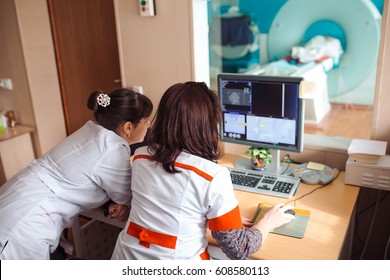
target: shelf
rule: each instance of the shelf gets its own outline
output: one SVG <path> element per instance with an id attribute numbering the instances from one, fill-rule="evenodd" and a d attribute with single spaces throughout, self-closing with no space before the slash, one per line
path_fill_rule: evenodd
<path id="1" fill-rule="evenodd" d="M 5 141 L 19 136 L 24 134 L 33 132 L 35 130 L 31 127 L 19 125 L 14 126 L 16 127 L 8 127 L 2 132 L 0 132 L 0 141 Z"/>

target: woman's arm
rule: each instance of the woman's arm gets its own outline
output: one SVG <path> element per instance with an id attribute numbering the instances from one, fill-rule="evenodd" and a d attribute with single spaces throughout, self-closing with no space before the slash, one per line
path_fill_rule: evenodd
<path id="1" fill-rule="evenodd" d="M 259 250 L 271 230 L 289 222 L 295 218 L 293 215 L 284 213 L 286 210 L 294 208 L 292 205 L 277 204 L 268 210 L 262 218 L 255 223 L 248 219 L 242 218 L 243 224 L 243 228 L 223 231 L 212 231 L 212 235 L 225 254 L 231 259 L 245 259 L 255 252 Z M 245 229 L 245 226 L 250 227 L 249 229 Z"/>
<path id="2" fill-rule="evenodd" d="M 224 253 L 231 259 L 241 260 L 245 259 L 249 256 L 255 252 L 259 250 L 263 242 L 262 234 L 257 228 L 253 227 L 247 230 L 243 227 L 239 229 L 228 230 L 224 231 L 211 231 L 213 237 L 221 248 Z"/>

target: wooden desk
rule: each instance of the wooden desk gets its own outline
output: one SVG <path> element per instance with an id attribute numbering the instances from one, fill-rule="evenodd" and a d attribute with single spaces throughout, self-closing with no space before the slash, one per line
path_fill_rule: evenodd
<path id="1" fill-rule="evenodd" d="M 302 209 L 310 210 L 311 214 L 304 237 L 300 239 L 274 234 L 269 234 L 262 248 L 250 257 L 256 259 L 262 259 L 275 260 L 279 259 L 310 260 L 330 260 L 338 259 L 346 236 L 349 223 L 359 191 L 359 187 L 344 185 L 344 174 L 342 171 L 333 183 L 312 193 L 296 202 L 295 207 Z M 286 203 L 311 191 L 319 185 L 308 185 L 301 183 L 296 195 L 289 199 L 280 198 L 262 195 L 236 190 L 235 193 L 240 205 L 241 215 L 252 218 L 255 214 L 258 203 L 262 202 L 275 204 L 276 203 Z M 117 226 L 123 227 L 123 224 L 109 218 L 105 218 L 101 209 L 84 212 L 82 215 Z M 84 253 L 79 224 L 73 227 L 77 256 L 82 258 Z M 239 157 L 232 155 L 225 155 L 218 163 L 227 166 L 233 166 L 234 161 Z M 208 233 L 210 245 L 216 245 L 216 241 Z"/>
<path id="2" fill-rule="evenodd" d="M 270 260 L 281 259 L 310 260 L 327 259 L 332 260 L 339 258 L 347 232 L 348 227 L 359 191 L 359 187 L 344 184 L 345 173 L 341 171 L 335 181 L 323 188 L 319 189 L 297 201 L 294 207 L 311 211 L 310 218 L 303 238 L 299 239 L 275 234 L 269 234 L 262 248 L 250 257 L 256 259 L 266 259 Z M 279 203 L 286 203 L 307 193 L 319 186 L 317 185 L 308 185 L 301 183 L 299 187 L 296 195 L 289 199 L 279 198 L 270 196 L 262 195 L 236 190 L 235 193 L 239 202 L 241 214 L 243 216 L 252 218 L 255 214 L 258 203 L 262 202 L 274 204 Z M 225 155 L 218 163 L 232 168 L 234 161 L 239 157 L 232 155 Z M 216 245 L 216 242 L 210 237 L 210 244 Z"/>

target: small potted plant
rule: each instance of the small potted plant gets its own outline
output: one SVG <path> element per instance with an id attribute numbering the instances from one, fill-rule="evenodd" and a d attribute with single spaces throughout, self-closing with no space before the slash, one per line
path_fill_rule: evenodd
<path id="1" fill-rule="evenodd" d="M 266 170 L 267 166 L 271 163 L 272 159 L 272 155 L 270 151 L 268 149 L 254 146 L 250 146 L 245 152 L 245 154 L 250 155 L 252 160 L 252 168 L 256 170 L 262 171 Z"/>

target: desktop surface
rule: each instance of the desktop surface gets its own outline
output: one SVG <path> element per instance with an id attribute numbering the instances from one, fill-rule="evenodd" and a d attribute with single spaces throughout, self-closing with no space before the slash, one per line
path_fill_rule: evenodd
<path id="1" fill-rule="evenodd" d="M 304 237 L 301 239 L 270 233 L 267 238 L 261 249 L 250 257 L 257 259 L 279 260 L 284 259 L 307 260 L 333 260 L 338 259 L 341 252 L 348 227 L 359 191 L 359 187 L 344 184 L 345 172 L 339 172 L 337 179 L 328 185 L 313 192 L 295 202 L 295 208 L 308 210 L 311 214 L 307 226 Z M 320 185 L 309 185 L 301 183 L 296 194 L 290 198 L 281 198 L 272 196 L 256 194 L 239 190 L 235 190 L 235 194 L 238 200 L 242 217 L 252 218 L 255 214 L 259 203 L 267 203 L 271 204 L 282 203 L 287 203 L 301 196 L 310 192 Z M 227 167 L 233 167 L 235 161 L 239 156 L 227 154 L 217 162 Z M 209 241 L 211 245 L 216 245 L 216 242 L 209 233 Z"/>

